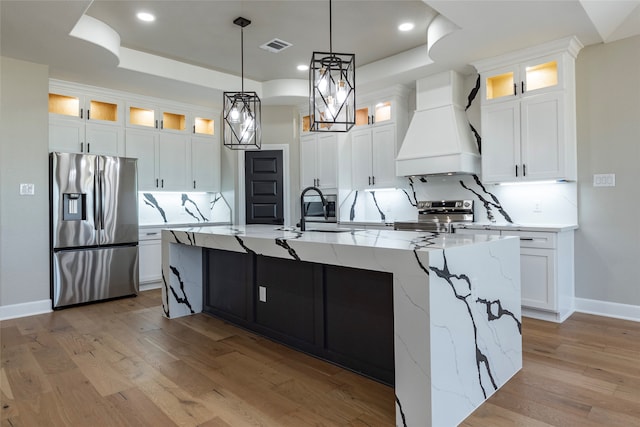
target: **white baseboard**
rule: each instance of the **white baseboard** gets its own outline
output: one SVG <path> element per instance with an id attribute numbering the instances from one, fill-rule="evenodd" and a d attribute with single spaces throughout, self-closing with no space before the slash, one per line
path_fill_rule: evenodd
<path id="1" fill-rule="evenodd" d="M 578 312 L 628 320 L 640 322 L 640 306 L 602 301 L 579 298 L 575 298 L 575 310 Z"/>
<path id="2" fill-rule="evenodd" d="M 5 320 L 52 312 L 52 302 L 50 298 L 46 300 L 42 300 L 24 303 L 10 305 L 0 306 L 0 320 Z"/>
<path id="3" fill-rule="evenodd" d="M 162 286 L 162 282 L 147 282 L 149 283 L 140 284 L 139 289 L 140 292 L 146 291 L 154 289 L 160 289 Z"/>

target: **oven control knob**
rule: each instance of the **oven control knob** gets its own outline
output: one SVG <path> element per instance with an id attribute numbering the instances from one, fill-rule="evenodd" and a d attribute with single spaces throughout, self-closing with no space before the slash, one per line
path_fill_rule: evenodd
<path id="1" fill-rule="evenodd" d="M 467 202 L 464 202 L 464 207 L 467 208 L 471 206 L 471 204 L 468 200 Z"/>

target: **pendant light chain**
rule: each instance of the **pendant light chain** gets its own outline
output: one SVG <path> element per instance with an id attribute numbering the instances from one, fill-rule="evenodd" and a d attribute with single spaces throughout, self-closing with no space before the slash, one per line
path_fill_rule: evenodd
<path id="1" fill-rule="evenodd" d="M 244 42 L 243 37 L 244 27 L 241 27 L 241 92 L 244 93 Z"/>
<path id="2" fill-rule="evenodd" d="M 329 29 L 330 47 L 329 52 L 331 53 L 333 52 L 332 47 L 332 2 L 333 1 L 329 0 Z"/>

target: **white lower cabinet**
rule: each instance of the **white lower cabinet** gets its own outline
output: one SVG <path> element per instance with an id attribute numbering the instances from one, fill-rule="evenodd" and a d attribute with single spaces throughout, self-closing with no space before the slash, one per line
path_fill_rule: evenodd
<path id="1" fill-rule="evenodd" d="M 159 230 L 140 230 L 139 237 L 139 280 L 142 285 L 162 281 L 162 272 L 161 235 Z"/>
<path id="2" fill-rule="evenodd" d="M 574 312 L 574 230 L 557 232 L 468 229 L 456 229 L 456 234 L 499 234 L 503 236 L 517 236 L 520 240 L 521 284 L 523 315 L 550 321 L 561 322 Z"/>

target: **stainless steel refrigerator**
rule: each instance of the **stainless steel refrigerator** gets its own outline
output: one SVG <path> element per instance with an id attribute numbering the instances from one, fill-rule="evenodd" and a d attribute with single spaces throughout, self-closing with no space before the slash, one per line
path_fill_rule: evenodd
<path id="1" fill-rule="evenodd" d="M 54 309 L 66 306 L 137 294 L 139 289 L 138 266 L 138 211 L 137 188 L 137 159 L 55 152 L 50 154 L 51 266 L 51 290 Z"/>

